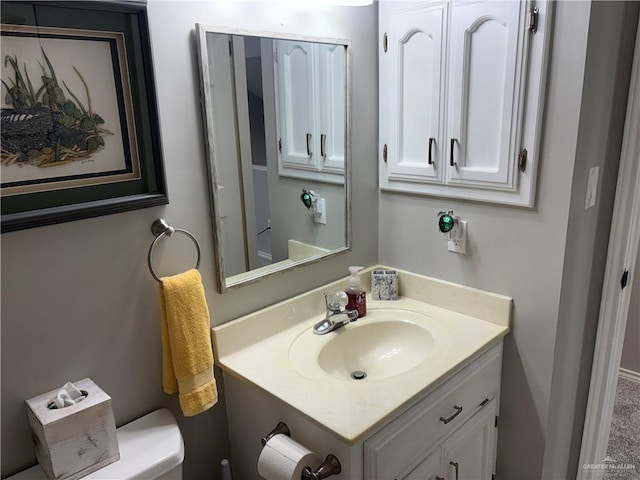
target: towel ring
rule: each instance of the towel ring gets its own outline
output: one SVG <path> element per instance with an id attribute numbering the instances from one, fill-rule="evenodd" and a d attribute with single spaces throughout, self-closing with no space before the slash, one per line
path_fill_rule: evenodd
<path id="1" fill-rule="evenodd" d="M 189 237 L 193 242 L 196 248 L 197 254 L 197 259 L 195 268 L 198 269 L 200 264 L 200 247 L 196 238 L 188 231 L 171 227 L 164 219 L 156 219 L 151 226 L 151 231 L 156 237 L 151 244 L 148 253 L 148 266 L 151 274 L 157 282 L 161 283 L 161 279 L 155 273 L 152 266 L 152 256 L 153 250 L 158 240 L 164 236 L 170 237 L 175 233 L 180 233 Z"/>

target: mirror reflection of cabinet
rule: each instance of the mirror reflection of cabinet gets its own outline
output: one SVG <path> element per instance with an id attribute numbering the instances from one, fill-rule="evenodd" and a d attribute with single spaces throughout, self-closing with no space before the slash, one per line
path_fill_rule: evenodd
<path id="1" fill-rule="evenodd" d="M 313 43 L 290 40 L 277 40 L 274 55 L 276 78 L 276 109 L 280 175 L 336 183 L 344 183 L 346 97 L 346 50 L 344 45 Z"/>
<path id="2" fill-rule="evenodd" d="M 254 32 L 197 24 L 203 110 L 217 272 L 220 291 L 256 281 L 272 274 L 348 250 L 351 244 L 350 227 L 348 162 L 349 42 L 345 40 L 297 36 L 293 39 L 279 33 Z M 315 191 L 325 202 L 324 222 L 317 222 L 300 200 L 303 188 Z M 286 146 L 287 161 L 283 163 L 279 145 Z"/>
<path id="3" fill-rule="evenodd" d="M 546 2 L 509 2 L 488 0 L 473 2 L 442 1 L 420 2 L 380 2 L 379 7 L 381 44 L 379 57 L 380 73 L 380 188 L 423 194 L 529 206 L 533 206 L 542 110 L 545 56 L 548 40 L 546 33 L 549 15 Z"/>

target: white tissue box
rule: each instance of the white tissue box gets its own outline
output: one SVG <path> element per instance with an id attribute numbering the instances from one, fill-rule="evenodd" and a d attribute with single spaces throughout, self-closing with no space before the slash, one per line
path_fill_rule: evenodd
<path id="1" fill-rule="evenodd" d="M 120 456 L 117 441 L 115 422 L 111 404 L 111 398 L 90 379 L 87 378 L 74 383 L 79 390 L 87 392 L 87 397 L 77 404 L 59 409 L 49 409 L 48 405 L 57 393 L 57 389 L 27 400 L 27 412 L 35 448 L 36 457 L 43 470 L 51 480 L 77 479 L 118 460 Z"/>

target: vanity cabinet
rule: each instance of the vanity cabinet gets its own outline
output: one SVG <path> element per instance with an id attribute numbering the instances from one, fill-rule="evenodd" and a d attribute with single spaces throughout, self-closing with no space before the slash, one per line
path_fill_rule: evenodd
<path id="1" fill-rule="evenodd" d="M 544 72 L 549 14 L 546 2 L 461 1 L 379 2 L 380 51 L 379 55 L 380 121 L 380 185 L 382 189 L 437 196 L 452 197 L 519 205 L 533 206 L 542 109 Z"/>
<path id="2" fill-rule="evenodd" d="M 276 110 L 279 160 L 279 175 L 335 183 L 343 183 L 346 146 L 346 103 L 347 99 L 345 70 L 346 62 L 346 48 L 342 45 L 314 43 L 290 40 L 277 40 L 275 44 L 274 58 Z"/>
<path id="3" fill-rule="evenodd" d="M 443 480 L 490 480 L 493 473 L 497 435 L 497 424 L 496 420 L 499 395 L 501 364 L 501 348 L 496 346 L 372 437 L 364 442 L 364 479 Z"/>
<path id="4" fill-rule="evenodd" d="M 330 478 L 337 480 L 456 480 L 456 463 L 457 467 L 457 480 L 490 480 L 495 468 L 497 434 L 496 419 L 498 412 L 502 355 L 502 340 L 464 364 L 456 373 L 448 375 L 432 388 L 388 420 L 375 428 L 362 439 L 350 443 L 338 438 L 329 430 L 267 392 L 225 372 L 224 378 L 231 447 L 233 474 L 239 478 L 258 480 L 256 467 L 261 448 L 259 440 L 281 420 L 289 426 L 293 438 L 323 458 L 329 453 L 336 454 L 342 465 L 342 473 Z"/>
<path id="5" fill-rule="evenodd" d="M 497 413 L 495 401 L 491 401 L 485 408 L 456 431 L 444 444 L 431 454 L 406 476 L 401 479 L 406 480 L 469 480 L 488 479 L 492 478 L 494 467 L 496 433 L 495 420 Z"/>

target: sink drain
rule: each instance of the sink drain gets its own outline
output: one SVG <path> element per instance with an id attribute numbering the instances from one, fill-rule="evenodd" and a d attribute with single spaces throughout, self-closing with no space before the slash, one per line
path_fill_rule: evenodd
<path id="1" fill-rule="evenodd" d="M 366 378 L 367 376 L 366 372 L 362 371 L 355 371 L 351 373 L 351 377 L 356 380 L 361 380 Z"/>

